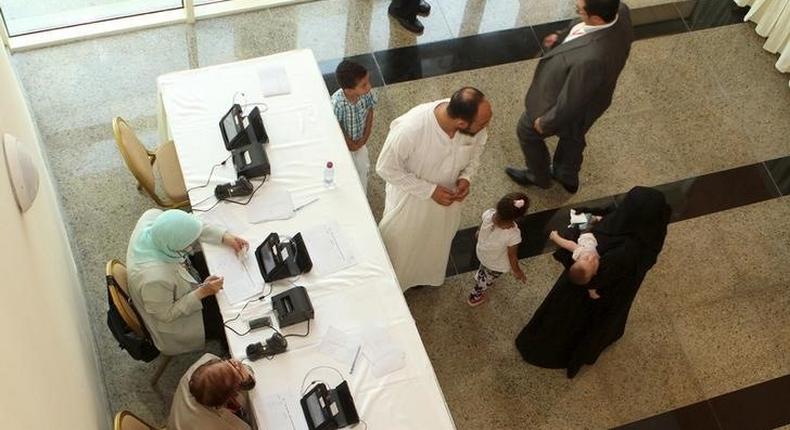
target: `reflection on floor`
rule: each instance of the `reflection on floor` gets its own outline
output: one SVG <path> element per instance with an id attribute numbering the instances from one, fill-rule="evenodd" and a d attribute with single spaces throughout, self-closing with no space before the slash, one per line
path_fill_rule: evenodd
<path id="1" fill-rule="evenodd" d="M 547 255 L 523 260 L 530 282 L 522 288 L 505 277 L 490 303 L 472 311 L 462 301 L 469 275 L 449 279 L 446 286 L 411 292 L 407 297 L 459 429 L 483 428 L 520 429 L 527 423 L 546 428 L 599 427 L 625 423 L 788 372 L 787 272 L 787 197 L 673 224 L 665 254 L 644 285 L 625 338 L 572 382 L 556 372 L 526 366 L 518 360 L 511 342 L 550 287 L 559 270 Z M 416 38 L 386 20 L 386 0 L 327 0 L 197 22 L 195 26 L 172 26 L 16 54 L 13 59 L 35 115 L 63 204 L 87 296 L 112 409 L 129 409 L 152 422 L 163 423 L 177 379 L 198 354 L 177 357 L 160 382 L 161 394 L 151 390 L 146 381 L 155 364 L 134 363 L 117 345 L 104 325 L 105 299 L 103 269 L 106 259 L 123 258 L 134 222 L 152 202 L 134 191 L 134 180 L 124 167 L 112 139 L 110 119 L 117 114 L 127 118 L 146 144 L 157 144 L 155 77 L 167 72 L 244 59 L 300 47 L 311 47 L 320 61 L 390 49 L 428 43 L 523 26 L 536 37 L 543 24 L 572 17 L 573 1 L 557 8 L 557 0 L 437 0 L 424 35 Z M 590 132 L 579 194 L 569 196 L 559 188 L 529 191 L 533 212 L 622 193 L 635 184 L 661 184 L 788 155 L 790 103 L 786 80 L 773 69 L 775 58 L 761 49 L 762 41 L 747 23 L 708 29 L 738 20 L 729 0 L 698 0 L 689 12 L 689 2 L 632 1 L 660 18 L 669 4 L 676 17 L 642 27 L 645 36 L 684 33 L 636 41 L 610 110 Z M 418 80 L 396 79 L 377 89 L 380 100 L 370 145 L 372 158 L 378 154 L 390 121 L 418 103 L 445 97 L 462 85 L 479 86 L 494 103 L 488 148 L 463 214 L 463 228 L 477 225 L 481 213 L 507 191 L 519 189 L 505 177 L 502 167 L 524 162 L 514 138 L 515 125 L 537 60 L 517 59 L 505 64 L 457 72 L 442 69 L 432 77 Z M 381 216 L 384 184 L 374 175 L 368 196 L 375 214 Z M 409 59 L 393 60 L 388 70 L 395 72 L 413 67 Z"/>

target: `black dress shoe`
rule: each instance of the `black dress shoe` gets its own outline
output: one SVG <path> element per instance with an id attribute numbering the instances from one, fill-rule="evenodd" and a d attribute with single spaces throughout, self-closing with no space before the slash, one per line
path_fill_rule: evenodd
<path id="1" fill-rule="evenodd" d="M 430 14 L 431 10 L 431 7 L 429 3 L 428 3 L 424 0 L 420 0 L 419 5 L 417 10 L 417 14 L 420 16 L 426 17 Z"/>
<path id="2" fill-rule="evenodd" d="M 571 185 L 564 182 L 559 179 L 555 176 L 552 175 L 553 179 L 557 182 L 569 193 L 573 194 L 577 193 L 579 187 L 578 183 L 574 185 Z"/>
<path id="3" fill-rule="evenodd" d="M 394 12 L 390 9 L 388 12 L 391 17 L 396 19 L 402 27 L 411 32 L 417 34 L 422 34 L 424 30 L 423 24 L 416 17 L 409 17 L 411 18 L 401 16 Z"/>
<path id="4" fill-rule="evenodd" d="M 544 189 L 550 188 L 551 184 L 549 183 L 542 184 L 536 181 L 533 174 L 526 169 L 520 169 L 512 167 L 506 167 L 505 172 L 508 176 L 512 180 L 518 184 L 523 186 L 527 186 L 534 185 Z"/>

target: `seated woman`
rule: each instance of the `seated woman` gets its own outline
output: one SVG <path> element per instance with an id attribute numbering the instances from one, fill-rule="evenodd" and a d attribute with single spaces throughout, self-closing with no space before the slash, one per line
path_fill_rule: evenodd
<path id="1" fill-rule="evenodd" d="M 127 251 L 127 267 L 130 296 L 157 348 L 164 354 L 173 355 L 203 349 L 207 337 L 225 341 L 221 315 L 214 295 L 223 288 L 223 278 L 216 276 L 209 276 L 200 283 L 200 276 L 188 259 L 190 248 L 198 239 L 207 243 L 224 244 L 239 252 L 249 246 L 247 242 L 217 227 L 205 225 L 192 215 L 179 210 L 164 211 L 152 209 L 145 212 L 139 220 L 132 234 Z"/>
<path id="2" fill-rule="evenodd" d="M 249 367 L 234 359 L 222 360 L 211 354 L 206 354 L 189 368 L 181 379 L 174 395 L 168 422 L 167 429 L 178 430 L 210 429 L 215 430 L 251 430 L 250 415 L 247 408 L 248 400 L 246 392 L 255 387 L 254 375 Z"/>
<path id="3" fill-rule="evenodd" d="M 565 270 L 526 326 L 517 337 L 516 345 L 524 360 L 540 367 L 567 369 L 567 376 L 573 379 L 583 364 L 593 364 L 604 349 L 622 336 L 632 303 L 645 276 L 655 263 L 662 249 L 671 212 L 662 193 L 652 188 L 634 187 L 626 196 L 621 204 L 592 229 L 598 242 L 597 250 L 600 255 L 597 272 L 585 286 L 581 287 L 570 280 L 569 269 L 574 262 L 568 249 L 558 249 L 554 257 L 565 266 Z M 595 289 L 600 298 L 594 299 L 587 292 Z"/>

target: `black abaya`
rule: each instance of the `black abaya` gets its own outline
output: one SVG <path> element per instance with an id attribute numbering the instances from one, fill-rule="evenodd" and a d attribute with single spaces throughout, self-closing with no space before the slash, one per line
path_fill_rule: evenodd
<path id="1" fill-rule="evenodd" d="M 569 376 L 574 375 L 582 365 L 594 363 L 605 348 L 623 335 L 629 311 L 638 290 L 647 272 L 654 264 L 663 244 L 669 217 L 669 209 L 661 193 L 652 189 L 637 187 L 630 191 L 621 206 L 593 230 L 598 242 L 598 251 L 601 256 L 599 270 L 588 285 L 581 286 L 571 283 L 567 275 L 567 268 L 573 263 L 567 250 L 558 250 L 554 255 L 566 268 L 530 321 L 517 337 L 516 345 L 525 361 L 538 366 L 550 368 L 567 368 Z M 589 299 L 587 288 L 596 288 L 601 298 L 597 300 Z"/>

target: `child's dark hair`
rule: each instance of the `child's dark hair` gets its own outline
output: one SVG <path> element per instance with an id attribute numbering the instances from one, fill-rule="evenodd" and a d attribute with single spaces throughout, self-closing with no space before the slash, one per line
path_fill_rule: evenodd
<path id="1" fill-rule="evenodd" d="M 513 221 L 525 215 L 527 212 L 529 205 L 529 200 L 526 194 L 521 192 L 513 192 L 515 193 L 510 193 L 501 198 L 496 207 L 496 213 L 499 220 L 507 222 L 508 221 Z"/>
<path id="2" fill-rule="evenodd" d="M 357 63 L 347 60 L 343 60 L 337 67 L 335 73 L 338 85 L 343 89 L 351 89 L 356 87 L 357 85 L 368 73 L 367 69 L 363 66 Z"/>

